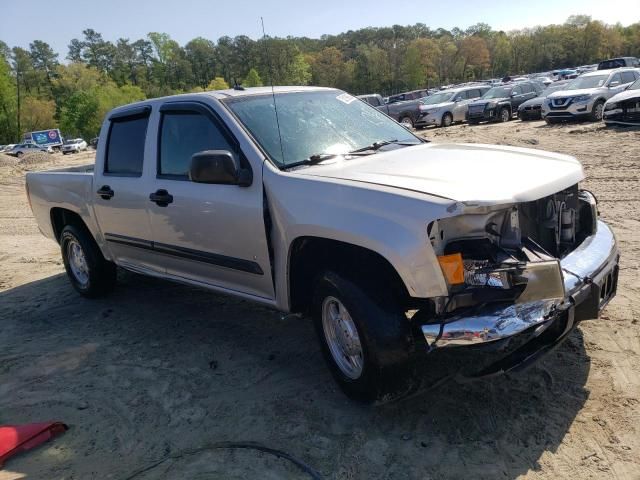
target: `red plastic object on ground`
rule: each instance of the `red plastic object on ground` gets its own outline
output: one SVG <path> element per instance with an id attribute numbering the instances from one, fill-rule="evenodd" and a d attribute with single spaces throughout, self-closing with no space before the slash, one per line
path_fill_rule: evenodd
<path id="1" fill-rule="evenodd" d="M 23 425 L 10 425 L 0 426 L 0 469 L 8 458 L 20 452 L 28 450 L 33 448 L 48 440 L 54 436 L 64 432 L 69 428 L 61 422 L 48 422 Z"/>

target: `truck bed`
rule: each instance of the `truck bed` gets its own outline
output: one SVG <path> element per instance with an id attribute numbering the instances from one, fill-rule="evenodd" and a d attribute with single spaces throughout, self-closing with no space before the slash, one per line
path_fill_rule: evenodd
<path id="1" fill-rule="evenodd" d="M 71 167 L 55 170 L 39 172 L 28 172 L 26 176 L 26 185 L 27 191 L 35 218 L 40 229 L 45 236 L 56 240 L 51 223 L 51 211 L 55 208 L 63 208 L 77 213 L 84 219 L 93 219 L 92 203 L 93 197 L 93 172 L 94 166 L 91 164 Z"/>

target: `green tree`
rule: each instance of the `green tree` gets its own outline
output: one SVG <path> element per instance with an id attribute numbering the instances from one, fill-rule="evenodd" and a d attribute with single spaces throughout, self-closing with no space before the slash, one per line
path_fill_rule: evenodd
<path id="1" fill-rule="evenodd" d="M 216 77 L 207 85 L 207 90 L 221 90 L 228 89 L 229 87 L 228 83 L 221 77 Z"/>
<path id="2" fill-rule="evenodd" d="M 314 58 L 311 67 L 313 83 L 320 86 L 336 86 L 344 67 L 343 53 L 337 48 L 332 46 L 322 49 Z"/>
<path id="3" fill-rule="evenodd" d="M 0 143 L 6 144 L 16 142 L 19 136 L 19 132 L 17 126 L 17 99 L 15 78 L 11 74 L 10 66 L 4 57 L 0 57 Z"/>
<path id="4" fill-rule="evenodd" d="M 255 68 L 251 68 L 243 82 L 243 86 L 250 87 L 255 87 L 262 86 L 263 84 L 259 74 Z"/>
<path id="5" fill-rule="evenodd" d="M 23 131 L 31 131 L 54 128 L 58 125 L 55 119 L 56 108 L 54 100 L 45 100 L 32 96 L 28 96 L 22 99 L 21 104 L 20 116 L 21 120 L 21 127 Z"/>

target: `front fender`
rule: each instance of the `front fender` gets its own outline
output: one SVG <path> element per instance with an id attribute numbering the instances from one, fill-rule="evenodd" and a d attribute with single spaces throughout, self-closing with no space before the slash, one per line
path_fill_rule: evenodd
<path id="1" fill-rule="evenodd" d="M 427 298 L 447 295 L 447 288 L 434 252 L 427 235 L 427 226 L 430 221 L 447 215 L 447 208 L 452 202 L 445 199 L 435 198 L 428 195 L 380 186 L 371 187 L 363 183 L 322 178 L 312 178 L 287 172 L 279 172 L 266 167 L 264 173 L 265 190 L 272 223 L 271 237 L 274 250 L 274 262 L 277 302 L 280 309 L 289 310 L 288 276 L 289 248 L 298 237 L 307 236 L 340 241 L 368 249 L 379 254 L 389 262 L 399 275 L 410 295 L 417 298 Z"/>

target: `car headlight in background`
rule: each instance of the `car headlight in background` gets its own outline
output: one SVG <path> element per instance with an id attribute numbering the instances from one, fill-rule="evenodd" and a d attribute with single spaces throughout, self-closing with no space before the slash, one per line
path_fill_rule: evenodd
<path id="1" fill-rule="evenodd" d="M 591 95 L 583 95 L 575 97 L 574 97 L 573 101 L 576 102 L 586 102 L 590 100 L 591 99 Z"/>

